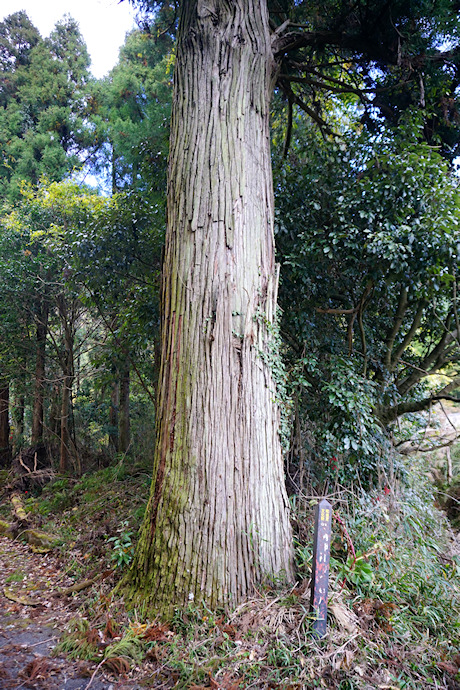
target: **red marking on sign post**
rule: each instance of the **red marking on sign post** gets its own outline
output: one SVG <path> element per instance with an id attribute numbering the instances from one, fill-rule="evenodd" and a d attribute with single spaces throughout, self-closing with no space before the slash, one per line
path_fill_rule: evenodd
<path id="1" fill-rule="evenodd" d="M 324 637 L 326 633 L 327 613 L 327 604 L 331 534 L 332 508 L 327 499 L 322 499 L 318 505 L 316 514 L 313 551 L 313 564 L 311 589 L 310 610 L 314 614 L 313 629 L 314 636 L 320 638 Z"/>

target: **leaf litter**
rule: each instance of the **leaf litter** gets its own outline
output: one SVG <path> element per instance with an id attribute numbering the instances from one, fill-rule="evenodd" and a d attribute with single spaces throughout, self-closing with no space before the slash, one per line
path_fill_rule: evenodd
<path id="1" fill-rule="evenodd" d="M 27 544 L 0 536 L 0 687 L 5 689 L 22 687 L 49 690 L 61 690 L 68 688 L 75 690 L 85 689 L 96 664 L 86 661 L 70 661 L 62 656 L 54 657 L 53 651 L 62 634 L 83 603 L 78 594 L 67 597 L 60 594 L 62 590 L 75 584 L 73 579 L 66 574 L 65 567 L 60 557 L 52 553 L 42 554 L 33 553 Z M 126 680 L 121 684 L 116 680 L 105 678 L 102 671 L 92 685 L 93 690 L 103 690 L 138 687 L 137 683 L 131 683 Z"/>
<path id="2" fill-rule="evenodd" d="M 372 595 L 358 596 L 355 590 L 332 583 L 329 610 L 328 636 L 322 641 L 311 637 L 308 578 L 295 587 L 284 591 L 268 589 L 231 612 L 200 611 L 193 607 L 179 611 L 170 625 L 127 616 L 120 601 L 113 598 L 112 589 L 120 571 L 104 571 L 109 555 L 104 550 L 108 537 L 116 533 L 120 518 L 115 509 L 115 486 L 107 482 L 106 489 L 110 501 L 102 501 L 99 487 L 96 499 L 80 513 L 72 503 L 61 515 L 62 524 L 78 525 L 62 549 L 43 554 L 32 553 L 28 545 L 0 537 L 0 688 L 28 687 L 49 690 L 73 689 L 98 690 L 141 688 L 183 688 L 188 690 L 206 688 L 233 690 L 237 688 L 315 688 L 364 690 L 418 687 L 459 690 L 457 657 L 448 649 L 436 658 L 437 648 L 422 631 L 418 645 L 411 638 L 392 631 L 393 617 L 402 613 L 397 597 L 391 601 Z M 81 569 L 69 568 L 70 560 L 81 564 Z M 116 482 L 116 491 L 122 494 L 122 484 Z M 426 669 L 432 669 L 431 679 L 427 679 Z M 302 541 L 309 541 L 309 527 Z M 454 567 L 451 558 L 445 568 Z"/>

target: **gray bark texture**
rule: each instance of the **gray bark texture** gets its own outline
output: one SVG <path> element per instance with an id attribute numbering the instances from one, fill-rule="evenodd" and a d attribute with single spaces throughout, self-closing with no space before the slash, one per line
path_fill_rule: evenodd
<path id="1" fill-rule="evenodd" d="M 259 0 L 192 0 L 182 3 L 175 78 L 168 185 L 168 220 L 162 294 L 162 347 L 157 414 L 157 434 L 152 491 L 134 562 L 125 582 L 127 598 L 147 601 L 164 616 L 188 602 L 211 606 L 234 605 L 250 595 L 266 578 L 292 580 L 292 540 L 279 434 L 280 417 L 272 374 L 266 360 L 276 305 L 277 281 L 273 232 L 273 200 L 270 153 L 269 108 L 275 70 L 270 41 L 266 3 Z"/>

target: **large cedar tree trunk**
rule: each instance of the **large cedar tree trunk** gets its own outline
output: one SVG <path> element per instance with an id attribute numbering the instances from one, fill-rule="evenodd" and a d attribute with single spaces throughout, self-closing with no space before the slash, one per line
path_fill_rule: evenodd
<path id="1" fill-rule="evenodd" d="M 162 294 L 162 348 L 157 415 L 157 433 L 152 490 L 134 562 L 124 584 L 128 599 L 147 602 L 149 607 L 166 616 L 189 601 L 214 607 L 224 604 L 235 604 L 249 595 L 266 577 L 292 579 L 292 547 L 288 503 L 284 485 L 275 385 L 265 356 L 269 348 L 269 327 L 275 312 L 277 284 L 273 232 L 273 202 L 269 137 L 269 105 L 275 68 L 271 51 L 266 2 L 259 0 L 191 0 L 182 3 L 176 65 L 168 186 L 168 220 Z"/>

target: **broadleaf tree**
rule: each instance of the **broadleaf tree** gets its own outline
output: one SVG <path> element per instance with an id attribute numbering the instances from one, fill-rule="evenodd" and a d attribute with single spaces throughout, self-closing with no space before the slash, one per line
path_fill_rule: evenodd
<path id="1" fill-rule="evenodd" d="M 338 143 L 324 142 L 318 133 L 297 120 L 293 129 L 293 142 L 288 156 L 282 161 L 282 142 L 277 142 L 276 166 L 277 210 L 276 239 L 282 263 L 280 301 L 283 312 L 282 332 L 289 350 L 291 377 L 297 405 L 295 442 L 290 449 L 291 476 L 296 475 L 302 450 L 306 467 L 312 470 L 317 481 L 329 473 L 327 460 L 336 457 L 332 463 L 342 483 L 375 481 L 385 470 L 392 424 L 400 414 L 427 409 L 434 400 L 450 398 L 459 381 L 460 348 L 456 322 L 458 282 L 457 272 L 460 213 L 458 179 L 438 151 L 419 140 L 417 127 L 383 130 L 376 136 L 351 131 Z"/>

